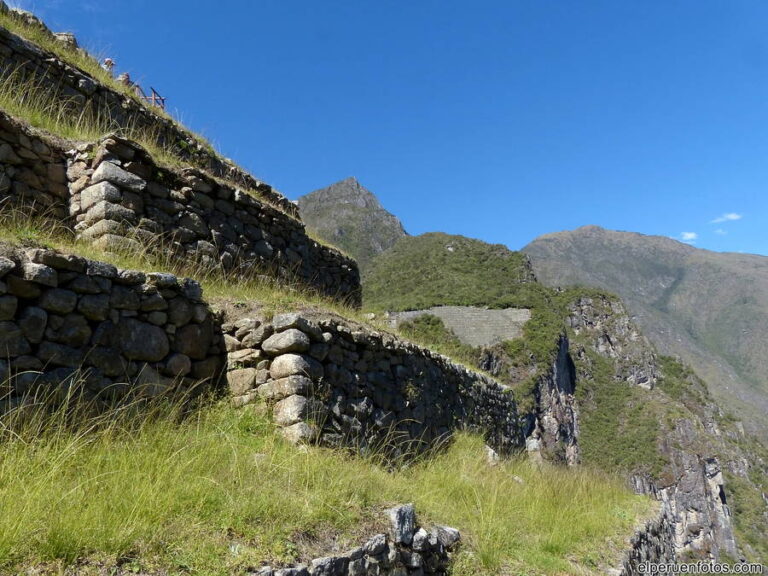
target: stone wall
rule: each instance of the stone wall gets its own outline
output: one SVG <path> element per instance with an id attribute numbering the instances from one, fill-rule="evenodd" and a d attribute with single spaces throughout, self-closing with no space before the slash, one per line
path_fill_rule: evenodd
<path id="1" fill-rule="evenodd" d="M 144 150 L 135 143 L 113 136 L 91 145 L 82 146 L 71 154 L 68 171 L 72 196 L 70 210 L 78 236 L 108 250 L 123 249 L 138 251 L 154 245 L 161 250 L 171 250 L 182 258 L 243 273 L 255 271 L 276 276 L 286 281 L 296 279 L 326 295 L 358 305 L 361 297 L 359 275 L 356 263 L 339 252 L 309 238 L 301 222 L 284 214 L 258 198 L 193 169 L 176 172 L 158 167 Z"/>
<path id="2" fill-rule="evenodd" d="M 25 396 L 38 391 L 64 391 L 79 385 L 89 395 L 111 401 L 136 392 L 153 395 L 172 389 L 189 389 L 216 382 L 223 366 L 222 341 L 214 316 L 202 299 L 202 290 L 196 282 L 161 273 L 152 274 L 118 269 L 111 265 L 43 249 L 22 249 L 0 244 L 0 394 L 6 407 L 18 404 Z"/>
<path id="3" fill-rule="evenodd" d="M 418 453 L 447 440 L 456 429 L 467 428 L 482 432 L 493 449 L 505 455 L 523 449 L 524 440 L 514 398 L 510 390 L 485 376 L 453 363 L 447 358 L 384 333 L 376 332 L 339 317 L 306 314 L 280 314 L 271 320 L 245 318 L 223 326 L 229 361 L 228 380 L 236 404 L 244 404 L 261 397 L 272 405 L 274 418 L 290 439 L 297 440 L 318 439 L 323 445 L 352 446 L 362 452 L 381 452 L 397 457 Z"/>
<path id="4" fill-rule="evenodd" d="M 0 211 L 11 205 L 23 207 L 36 213 L 49 215 L 55 218 L 65 219 L 68 215 L 68 203 L 69 193 L 67 185 L 65 157 L 51 140 L 26 127 L 0 111 Z"/>
<path id="5" fill-rule="evenodd" d="M 408 321 L 425 314 L 433 315 L 441 319 L 447 328 L 453 331 L 462 343 L 476 347 L 491 346 L 507 340 L 512 340 L 522 337 L 523 326 L 531 317 L 531 310 L 511 308 L 505 309 L 488 309 L 466 306 L 437 306 L 424 310 L 390 313 L 390 320 L 395 326 L 404 321 Z"/>
<path id="6" fill-rule="evenodd" d="M 269 566 L 260 569 L 256 572 L 256 576 L 364 576 L 368 575 L 387 576 L 444 576 L 448 573 L 452 554 L 459 546 L 461 537 L 458 530 L 445 526 L 436 526 L 429 530 L 419 526 L 413 505 L 407 504 L 386 511 L 390 522 L 389 532 L 375 535 L 361 546 L 351 550 L 331 556 L 313 559 L 309 564 L 286 568 L 273 568 Z"/>
<path id="7" fill-rule="evenodd" d="M 70 106 L 75 114 L 86 112 L 103 119 L 108 118 L 111 124 L 117 128 L 127 128 L 153 134 L 160 146 L 172 149 L 184 159 L 216 176 L 224 178 L 238 185 L 258 192 L 272 204 L 294 217 L 298 217 L 298 208 L 281 194 L 266 184 L 257 180 L 230 161 L 220 157 L 209 147 L 204 145 L 191 133 L 174 122 L 168 117 L 145 105 L 136 98 L 116 89 L 85 71 L 63 61 L 57 55 L 38 46 L 5 29 L 0 26 L 0 77 L 12 74 L 34 79 L 36 84 L 47 86 L 51 95 L 55 95 L 63 106 Z M 37 25 L 46 33 L 53 35 L 39 20 Z M 0 2 L 0 10 L 7 11 L 4 3 Z M 76 42 L 69 49 L 77 51 Z M 29 18 L 20 17 L 28 23 Z"/>

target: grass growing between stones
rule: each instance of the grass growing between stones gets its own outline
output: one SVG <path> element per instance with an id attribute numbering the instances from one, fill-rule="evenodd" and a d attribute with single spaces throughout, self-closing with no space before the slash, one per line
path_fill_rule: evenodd
<path id="1" fill-rule="evenodd" d="M 175 406 L 158 404 L 146 416 L 129 408 L 106 417 L 80 417 L 75 425 L 68 424 L 62 412 L 25 414 L 23 423 L 10 427 L 11 416 L 4 416 L 0 454 L 0 573 L 15 573 L 41 566 L 55 574 L 77 563 L 83 575 L 114 566 L 149 574 L 240 574 L 262 562 L 287 563 L 352 547 L 380 529 L 381 508 L 398 503 L 414 502 L 423 524 L 440 523 L 458 526 L 464 534 L 463 551 L 457 557 L 455 573 L 464 574 L 596 572 L 601 564 L 612 563 L 638 518 L 651 512 L 651 503 L 626 491 L 619 480 L 593 471 L 537 467 L 515 460 L 491 468 L 485 461 L 482 439 L 461 433 L 447 452 L 391 473 L 370 461 L 321 448 L 298 449 L 284 442 L 261 407 L 235 410 L 223 402 L 206 406 L 180 420 Z"/>

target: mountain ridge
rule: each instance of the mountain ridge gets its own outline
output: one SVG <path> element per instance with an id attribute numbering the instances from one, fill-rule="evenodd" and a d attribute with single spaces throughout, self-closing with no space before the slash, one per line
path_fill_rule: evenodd
<path id="1" fill-rule="evenodd" d="M 603 288 L 622 297 L 642 328 L 662 353 L 680 357 L 695 368 L 710 385 L 715 396 L 729 408 L 749 415 L 745 426 L 765 432 L 766 424 L 758 417 L 768 411 L 768 383 L 760 375 L 765 373 L 763 354 L 768 348 L 768 342 L 758 337 L 768 321 L 768 257 L 736 253 L 721 253 L 700 249 L 666 237 L 608 230 L 594 226 L 540 236 L 522 249 L 530 257 L 538 279 L 551 287 L 578 284 Z"/>

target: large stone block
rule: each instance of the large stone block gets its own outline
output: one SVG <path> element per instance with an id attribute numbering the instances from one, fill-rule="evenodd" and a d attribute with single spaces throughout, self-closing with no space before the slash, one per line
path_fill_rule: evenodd
<path id="1" fill-rule="evenodd" d="M 137 192 L 141 192 L 146 188 L 147 184 L 143 179 L 107 161 L 103 161 L 94 172 L 90 180 L 94 184 L 104 181 L 109 182 L 123 189 Z"/>
<path id="2" fill-rule="evenodd" d="M 113 335 L 113 347 L 120 349 L 128 359 L 149 362 L 158 362 L 167 356 L 170 350 L 170 345 L 165 331 L 159 327 L 130 318 L 121 319 Z"/>
<path id="3" fill-rule="evenodd" d="M 323 375 L 323 366 L 316 360 L 310 356 L 295 354 L 286 354 L 276 357 L 270 367 L 270 374 L 272 378 L 277 379 L 283 378 L 294 375 L 299 375 L 306 376 L 314 380 L 321 378 Z"/>
<path id="4" fill-rule="evenodd" d="M 291 328 L 284 331 L 276 333 L 265 340 L 262 344 L 262 350 L 268 354 L 273 356 L 293 352 L 307 352 L 310 347 L 310 338 L 303 332 L 295 328 Z"/>

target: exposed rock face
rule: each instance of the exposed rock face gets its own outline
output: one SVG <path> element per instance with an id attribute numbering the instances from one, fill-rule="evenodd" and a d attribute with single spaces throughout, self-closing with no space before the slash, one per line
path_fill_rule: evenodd
<path id="1" fill-rule="evenodd" d="M 569 354 L 567 337 L 563 335 L 558 342 L 558 351 L 551 369 L 547 371 L 539 378 L 535 394 L 536 398 L 535 412 L 529 418 L 529 429 L 526 434 L 526 447 L 529 452 L 544 453 L 548 458 L 565 462 L 569 465 L 575 465 L 579 463 L 578 437 L 579 433 L 578 418 L 578 407 L 574 397 L 576 378 L 574 366 Z"/>
<path id="2" fill-rule="evenodd" d="M 621 301 L 603 296 L 581 297 L 571 305 L 570 314 L 567 320 L 569 326 L 576 335 L 587 334 L 593 339 L 593 348 L 601 355 L 613 360 L 616 370 L 615 379 L 648 389 L 654 388 L 658 378 L 658 370 L 656 357 L 650 344 L 630 319 Z"/>
<path id="3" fill-rule="evenodd" d="M 395 216 L 384 209 L 376 197 L 354 178 L 348 178 L 330 186 L 303 196 L 298 200 L 299 211 L 304 222 L 327 242 L 339 247 L 352 256 L 362 268 L 366 267 L 372 258 L 390 248 L 398 239 L 407 235 L 401 223 Z"/>
<path id="4" fill-rule="evenodd" d="M 241 405 L 261 397 L 274 404 L 273 417 L 292 439 L 318 439 L 321 443 L 334 446 L 351 445 L 364 452 L 377 451 L 396 457 L 417 454 L 448 439 L 458 427 L 474 429 L 484 433 L 490 445 L 504 455 L 523 449 L 523 425 L 519 422 L 514 398 L 510 391 L 487 377 L 450 362 L 447 358 L 384 333 L 379 333 L 335 316 L 284 314 L 276 316 L 270 324 L 260 319 L 243 319 L 223 326 L 233 350 L 228 354 L 232 368 L 230 385 L 236 404 Z M 275 333 L 266 340 L 253 335 L 257 333 Z M 297 343 L 305 352 L 290 351 Z M 311 426 L 295 427 L 306 419 Z"/>
<path id="5" fill-rule="evenodd" d="M 640 557 L 648 559 L 655 554 L 660 558 L 681 561 L 688 559 L 719 559 L 723 553 L 734 559 L 739 556 L 733 533 L 732 517 L 727 502 L 726 489 L 716 454 L 720 451 L 705 430 L 711 430 L 715 424 L 706 414 L 694 414 L 681 405 L 681 414 L 659 438 L 658 450 L 667 457 L 667 463 L 662 472 L 655 476 L 645 474 L 632 476 L 631 483 L 638 493 L 650 494 L 661 501 L 660 517 L 647 534 L 640 539 L 637 547 Z M 581 298 L 571 307 L 570 324 L 592 350 L 614 362 L 617 381 L 640 386 L 649 391 L 656 385 L 660 375 L 655 354 L 646 340 L 641 337 L 618 301 L 611 301 L 607 298 Z M 590 378 L 589 373 L 578 373 L 578 378 Z M 636 574 L 625 565 L 625 574 Z"/>

